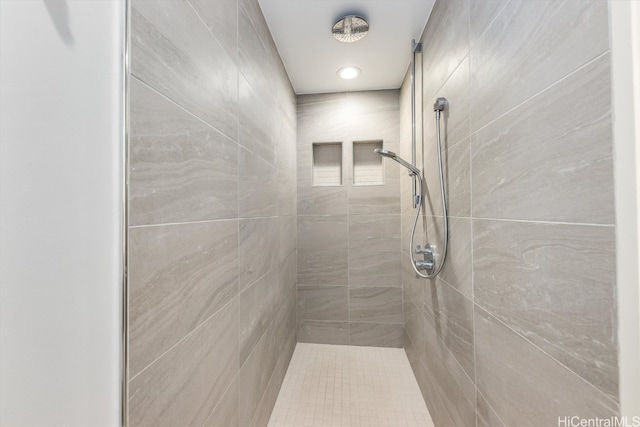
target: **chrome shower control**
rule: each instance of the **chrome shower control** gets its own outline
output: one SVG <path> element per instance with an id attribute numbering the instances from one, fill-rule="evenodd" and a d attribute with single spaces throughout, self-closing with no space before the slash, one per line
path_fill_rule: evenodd
<path id="1" fill-rule="evenodd" d="M 425 270 L 432 271 L 434 267 L 434 266 L 433 262 L 425 261 L 417 261 L 415 264 L 417 269 L 420 270 Z"/>
<path id="2" fill-rule="evenodd" d="M 426 270 L 430 273 L 434 271 L 435 267 L 435 259 L 434 248 L 430 246 L 422 248 L 418 245 L 415 250 L 415 253 L 419 255 L 423 255 L 423 261 L 416 261 L 415 265 L 418 270 Z"/>

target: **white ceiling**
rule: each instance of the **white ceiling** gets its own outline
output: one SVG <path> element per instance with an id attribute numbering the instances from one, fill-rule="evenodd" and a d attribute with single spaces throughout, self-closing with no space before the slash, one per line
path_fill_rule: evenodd
<path id="1" fill-rule="evenodd" d="M 294 88 L 297 94 L 386 89 L 399 88 L 410 63 L 411 39 L 419 39 L 436 0 L 258 0 Z M 364 17 L 369 22 L 370 30 L 364 39 L 354 43 L 341 43 L 334 39 L 331 32 L 332 25 L 341 17 L 352 13 Z M 361 69 L 360 77 L 350 80 L 344 80 L 337 76 L 336 71 L 343 66 L 355 66 Z"/>

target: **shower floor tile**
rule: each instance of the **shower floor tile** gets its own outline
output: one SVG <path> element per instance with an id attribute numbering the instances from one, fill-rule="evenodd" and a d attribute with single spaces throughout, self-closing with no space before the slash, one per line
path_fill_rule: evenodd
<path id="1" fill-rule="evenodd" d="M 298 343 L 291 361 L 269 422 L 268 427 L 358 427 L 362 426 L 379 427 L 430 427 L 434 425 L 421 394 L 415 378 L 403 349 Z"/>

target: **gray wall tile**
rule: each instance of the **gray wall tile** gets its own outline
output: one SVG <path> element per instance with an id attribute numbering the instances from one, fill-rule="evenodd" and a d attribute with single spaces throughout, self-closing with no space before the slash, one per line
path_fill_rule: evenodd
<path id="1" fill-rule="evenodd" d="M 618 413 L 617 404 L 608 399 L 605 395 L 499 322 L 483 310 L 478 308 L 475 315 L 476 334 L 477 380 L 478 389 L 491 405 L 506 425 L 535 426 L 558 424 L 558 417 L 569 414 L 583 418 L 608 418 Z"/>
<path id="2" fill-rule="evenodd" d="M 403 319 L 402 304 L 402 288 L 391 288 L 370 287 L 366 288 L 349 288 L 349 308 L 351 321 L 384 323 L 402 323 Z"/>
<path id="3" fill-rule="evenodd" d="M 349 322 L 331 322 L 304 320 L 299 320 L 299 324 L 297 336 L 298 342 L 308 342 L 326 344 L 345 345 L 349 345 Z"/>
<path id="4" fill-rule="evenodd" d="M 311 320 L 338 321 L 345 321 L 349 319 L 348 306 L 348 289 L 345 287 L 323 286 L 298 286 L 298 321 Z"/>
<path id="5" fill-rule="evenodd" d="M 617 396 L 618 387 L 615 282 L 615 232 L 613 228 L 575 225 L 529 223 L 494 221 L 474 221 L 474 278 L 476 302 L 550 355 L 612 397 Z"/>
<path id="6" fill-rule="evenodd" d="M 418 279 L 410 266 L 408 245 L 412 222 L 411 179 L 400 174 L 405 350 L 436 425 L 557 425 L 550 412 L 579 412 L 583 406 L 597 409 L 588 413 L 617 413 L 617 344 L 613 327 L 616 323 L 613 230 L 613 198 L 609 50 L 607 2 L 595 0 L 578 1 L 438 0 L 421 39 L 424 48 L 417 69 L 418 102 L 423 105 L 417 140 L 418 164 L 424 164 L 427 202 L 417 228 L 417 245 L 427 240 L 441 245 L 443 232 L 436 152 L 435 119 L 431 106 L 435 97 L 444 95 L 450 103 L 442 118 L 444 165 L 451 229 L 449 257 L 438 281 Z M 400 155 L 411 157 L 410 77 L 407 73 L 400 94 Z M 471 314 L 482 306 L 498 319 L 478 331 L 478 317 Z M 604 266 L 594 272 L 585 265 Z"/>
<path id="7" fill-rule="evenodd" d="M 303 249 L 347 250 L 348 239 L 347 228 L 347 215 L 333 215 L 331 216 L 302 216 L 298 217 L 298 248 Z"/>
<path id="8" fill-rule="evenodd" d="M 238 278 L 237 273 L 238 264 L 237 257 L 238 243 L 237 220 L 215 222 L 134 228 L 129 231 L 129 255 L 129 307 L 129 369 L 132 376 L 136 374 L 179 341 L 237 295 Z"/>
<path id="9" fill-rule="evenodd" d="M 610 93 L 609 56 L 605 55 L 560 82 L 524 105 L 519 107 L 472 136 L 473 215 L 477 217 L 612 224 L 614 219 L 612 140 L 610 105 Z"/>
<path id="10" fill-rule="evenodd" d="M 237 136 L 237 115 L 238 101 L 237 90 L 238 76 L 236 63 L 225 51 L 204 25 L 189 3 L 182 1 L 137 0 L 132 3 L 131 52 L 130 59 L 131 73 L 195 115 L 235 140 Z M 182 76 L 192 76 L 188 80 Z"/>
<path id="11" fill-rule="evenodd" d="M 446 347 L 470 378 L 474 378 L 474 339 L 473 316 L 473 303 L 463 295 L 438 278 L 430 281 L 425 290 L 425 302 L 424 311 L 428 330 L 436 333 L 437 337 Z"/>
<path id="12" fill-rule="evenodd" d="M 357 345 L 383 347 L 399 348 L 403 348 L 403 335 L 404 329 L 402 324 L 370 323 L 362 323 L 352 322 L 350 325 L 350 345 Z"/>
<path id="13" fill-rule="evenodd" d="M 301 285 L 328 286 L 348 286 L 348 251 L 344 250 L 331 250 L 302 248 L 298 250 L 298 260 L 297 283 Z"/>
<path id="14" fill-rule="evenodd" d="M 220 0 L 134 1 L 131 16 L 131 117 L 130 137 L 131 157 L 130 238 L 130 349 L 131 425 L 174 425 L 244 426 L 265 425 L 296 341 L 297 207 L 296 98 L 256 0 Z"/>
<path id="15" fill-rule="evenodd" d="M 477 399 L 477 427 L 506 427 L 479 391 L 476 395 Z"/>
<path id="16" fill-rule="evenodd" d="M 353 251 L 349 256 L 349 287 L 402 287 L 402 272 L 401 255 L 400 251 Z"/>
<path id="17" fill-rule="evenodd" d="M 277 266 L 279 261 L 278 236 L 279 226 L 277 217 L 265 218 L 245 219 L 239 220 L 239 252 L 238 256 L 239 270 L 239 278 L 240 290 L 242 290 L 273 268 Z"/>
<path id="18" fill-rule="evenodd" d="M 177 345 L 146 369 L 131 380 L 129 386 L 129 419 L 131 425 L 145 426 L 203 425 L 214 407 L 223 397 L 225 391 L 234 379 L 238 369 L 237 302 L 234 300 L 209 319 Z"/>
<path id="19" fill-rule="evenodd" d="M 510 1 L 471 51 L 472 70 L 471 75 L 471 130 L 475 131 L 522 102 L 535 95 L 594 58 L 608 50 L 608 3 L 597 0 L 557 2 L 549 0 L 532 2 L 524 1 Z"/>
<path id="20" fill-rule="evenodd" d="M 275 299 L 279 271 L 274 269 L 263 276 L 239 294 L 239 316 L 240 364 L 243 364 L 259 340 L 272 322 L 277 307 Z"/>
<path id="21" fill-rule="evenodd" d="M 238 26 L 238 0 L 218 0 L 214 1 L 204 0 L 188 0 L 189 2 L 204 22 L 209 30 L 232 58 L 236 59 L 238 46 L 237 38 Z"/>
<path id="22" fill-rule="evenodd" d="M 350 251 L 396 251 L 400 249 L 400 215 L 349 215 L 349 247 Z"/>
<path id="23" fill-rule="evenodd" d="M 239 423 L 238 390 L 237 377 L 236 377 L 207 420 L 203 427 L 240 427 Z"/>
<path id="24" fill-rule="evenodd" d="M 238 171 L 237 144 L 190 114 L 133 77 L 130 82 L 130 169 L 130 225 L 142 225 L 230 218 L 237 217 L 238 192 L 237 187 Z"/>

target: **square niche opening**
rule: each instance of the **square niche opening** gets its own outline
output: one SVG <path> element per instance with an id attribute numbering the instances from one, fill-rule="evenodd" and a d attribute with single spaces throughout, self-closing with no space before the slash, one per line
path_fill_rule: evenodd
<path id="1" fill-rule="evenodd" d="M 330 143 L 313 143 L 313 186 L 342 186 L 342 142 L 332 142 Z"/>
<path id="2" fill-rule="evenodd" d="M 377 141 L 353 141 L 353 185 L 363 186 L 372 185 L 384 185 L 384 172 L 382 156 L 375 153 L 374 150 L 383 148 L 383 140 Z"/>

